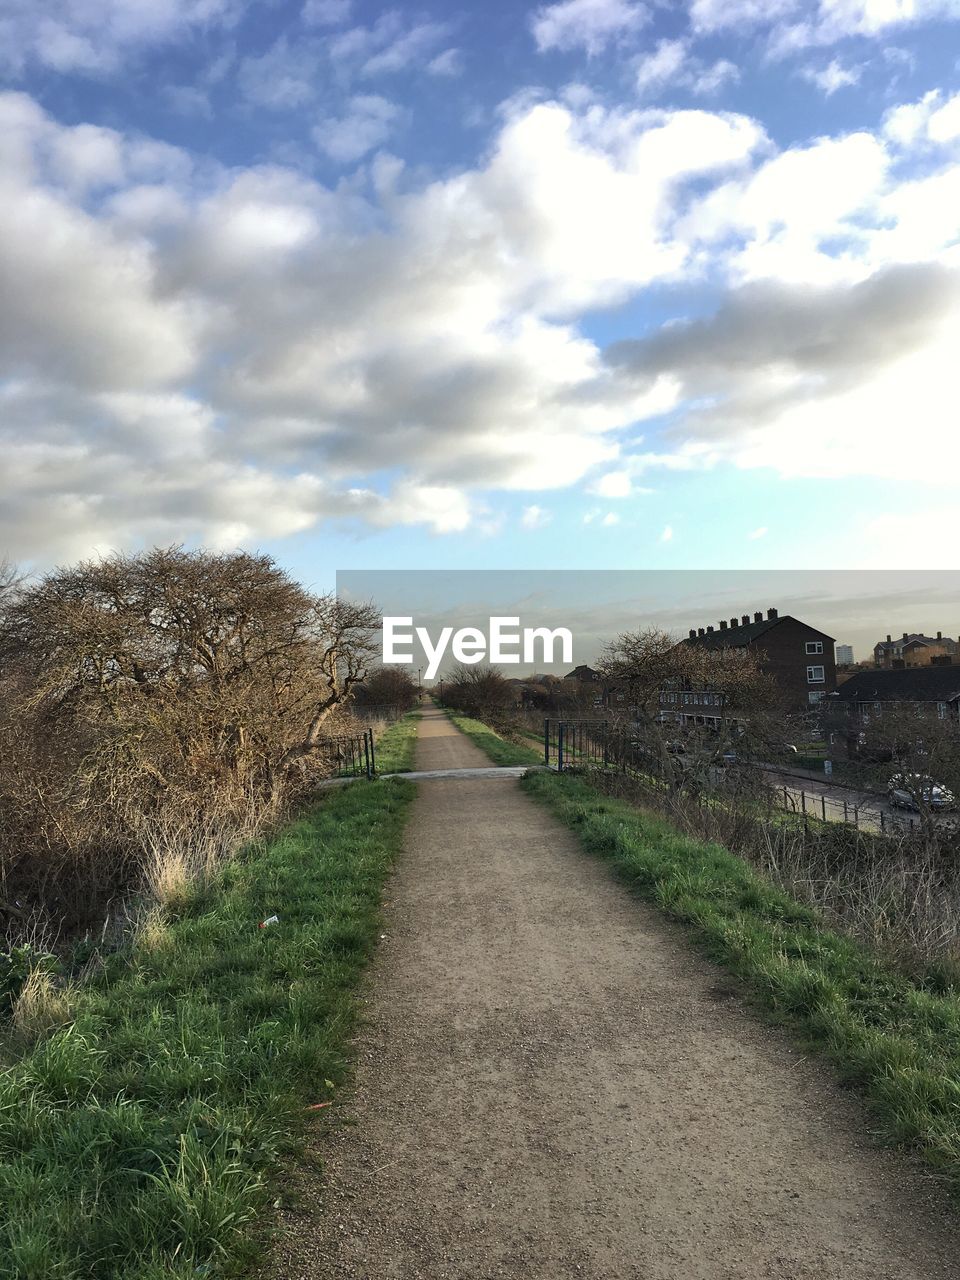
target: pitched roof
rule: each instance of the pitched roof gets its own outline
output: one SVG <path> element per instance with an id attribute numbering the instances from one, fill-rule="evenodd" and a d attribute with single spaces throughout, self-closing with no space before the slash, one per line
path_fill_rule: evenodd
<path id="1" fill-rule="evenodd" d="M 769 631 L 784 622 L 793 622 L 803 626 L 808 626 L 810 630 L 831 640 L 833 639 L 817 629 L 801 622 L 790 615 L 783 615 L 724 629 L 717 628 L 703 635 L 688 636 L 684 642 L 712 649 L 719 649 L 749 645 Z"/>
<path id="2" fill-rule="evenodd" d="M 882 669 L 857 673 L 841 685 L 834 697 L 839 701 L 948 701 L 960 696 L 960 664 L 890 670 Z"/>
<path id="3" fill-rule="evenodd" d="M 938 638 L 929 636 L 922 633 L 910 633 L 895 639 L 880 641 L 874 646 L 874 650 L 895 650 L 911 644 L 917 644 L 934 646 L 941 645 L 949 651 L 956 651 L 957 647 L 956 641 L 952 637 L 944 636 Z"/>

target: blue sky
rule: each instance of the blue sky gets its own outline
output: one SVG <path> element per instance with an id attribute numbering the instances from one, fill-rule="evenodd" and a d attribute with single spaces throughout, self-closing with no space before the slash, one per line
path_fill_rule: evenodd
<path id="1" fill-rule="evenodd" d="M 678 568 L 953 567 L 960 510 L 957 359 L 960 306 L 960 0 L 696 0 L 676 5 L 607 0 L 392 7 L 356 0 L 12 0 L 0 16 L 0 397 L 5 469 L 0 478 L 0 552 L 33 566 L 154 542 L 266 547 L 306 581 L 330 587 L 336 568 Z"/>

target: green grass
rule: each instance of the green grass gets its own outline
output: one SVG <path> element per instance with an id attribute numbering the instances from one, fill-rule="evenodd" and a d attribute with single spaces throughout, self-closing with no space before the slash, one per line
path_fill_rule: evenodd
<path id="1" fill-rule="evenodd" d="M 493 764 L 503 766 L 541 764 L 543 760 L 543 751 L 504 739 L 490 727 L 482 722 L 446 709 L 446 713 L 450 720 L 477 746 L 486 754 Z"/>
<path id="2" fill-rule="evenodd" d="M 275 1195 L 278 1158 L 295 1151 L 309 1121 L 308 1104 L 333 1098 L 349 1071 L 348 1039 L 355 1022 L 353 987 L 376 939 L 381 887 L 400 841 L 412 786 L 388 780 L 341 788 L 267 844 L 227 865 L 218 884 L 168 926 L 151 948 L 112 958 L 102 979 L 79 990 L 72 1024 L 13 1057 L 0 1082 L 0 1277 L 21 1280 L 136 1280 L 235 1274 L 255 1250 L 254 1232 Z M 275 912 L 281 923 L 260 931 L 257 923 Z"/>
<path id="3" fill-rule="evenodd" d="M 758 1007 L 828 1059 L 844 1083 L 859 1087 L 876 1117 L 883 1138 L 921 1154 L 949 1182 L 960 1193 L 960 995 L 949 974 L 930 971 L 925 981 L 913 981 L 891 969 L 864 947 L 830 930 L 812 910 L 788 897 L 736 856 L 719 846 L 680 835 L 664 821 L 601 794 L 580 779 L 544 773 L 527 775 L 522 787 L 575 831 L 586 850 L 610 861 L 620 876 L 640 895 L 689 927 L 709 956 L 735 975 Z"/>
<path id="4" fill-rule="evenodd" d="M 390 725 L 376 742 L 375 759 L 377 772 L 381 774 L 412 771 L 414 766 L 418 722 L 421 716 L 420 709 L 415 709 Z"/>

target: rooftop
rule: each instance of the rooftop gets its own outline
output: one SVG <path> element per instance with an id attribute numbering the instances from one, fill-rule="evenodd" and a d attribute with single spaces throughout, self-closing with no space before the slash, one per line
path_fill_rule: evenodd
<path id="1" fill-rule="evenodd" d="M 840 702 L 865 701 L 949 701 L 960 696 L 960 665 L 944 665 L 927 667 L 911 667 L 893 670 L 876 670 L 859 672 L 844 683 L 833 697 Z"/>

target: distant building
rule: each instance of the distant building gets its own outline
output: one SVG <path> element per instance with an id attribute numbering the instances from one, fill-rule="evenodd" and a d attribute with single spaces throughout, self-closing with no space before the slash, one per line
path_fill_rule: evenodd
<path id="1" fill-rule="evenodd" d="M 770 677 L 782 695 L 787 710 L 794 713 L 816 709 L 822 699 L 836 688 L 836 668 L 833 637 L 789 615 L 780 616 L 777 609 L 771 607 L 765 616 L 761 613 L 719 620 L 719 624 L 690 630 L 685 643 L 713 649 L 744 649 L 757 656 L 760 669 Z M 665 689 L 660 692 L 661 718 L 674 718 L 680 722 L 714 726 L 720 722 L 719 695 L 710 691 L 688 691 Z"/>
<path id="2" fill-rule="evenodd" d="M 835 647 L 835 658 L 837 666 L 852 666 L 854 662 L 853 647 L 846 644 L 837 644 Z"/>
<path id="3" fill-rule="evenodd" d="M 900 638 L 894 639 L 888 634 L 885 640 L 877 643 L 874 647 L 874 662 L 876 667 L 883 669 L 895 669 L 901 666 L 929 666 L 934 658 L 950 657 L 955 658 L 958 654 L 958 645 L 956 641 L 938 631 L 934 638 L 921 633 L 903 633 Z"/>
<path id="4" fill-rule="evenodd" d="M 828 698 L 827 721 L 833 743 L 852 758 L 857 758 L 864 743 L 864 730 L 874 721 L 893 711 L 909 711 L 913 714 L 955 724 L 960 723 L 960 667 L 947 656 L 924 668 L 902 666 L 896 669 L 859 671 Z"/>

